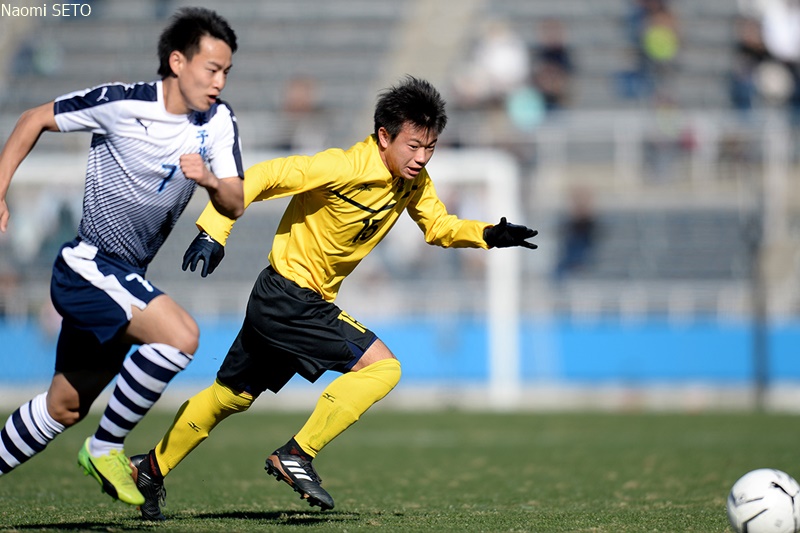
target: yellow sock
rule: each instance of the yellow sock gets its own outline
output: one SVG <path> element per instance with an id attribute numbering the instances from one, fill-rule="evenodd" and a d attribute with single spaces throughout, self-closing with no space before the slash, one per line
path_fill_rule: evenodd
<path id="1" fill-rule="evenodd" d="M 367 409 L 388 394 L 398 384 L 401 374 L 401 367 L 398 360 L 393 358 L 378 361 L 356 372 L 346 373 L 331 382 L 322 394 L 313 412 L 303 427 L 295 437 L 297 444 L 313 458 L 320 450 L 360 418 Z"/>
<path id="2" fill-rule="evenodd" d="M 166 476 L 169 471 L 173 469 L 193 450 L 206 439 L 215 426 L 231 414 L 246 411 L 256 398 L 245 392 L 237 392 L 216 380 L 214 384 L 200 392 L 185 402 L 177 413 L 172 425 L 155 448 L 156 459 L 162 475 Z"/>

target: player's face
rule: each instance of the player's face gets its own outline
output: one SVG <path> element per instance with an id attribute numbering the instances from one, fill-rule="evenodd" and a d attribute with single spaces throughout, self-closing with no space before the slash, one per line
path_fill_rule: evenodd
<path id="1" fill-rule="evenodd" d="M 378 140 L 382 149 L 381 155 L 384 162 L 393 177 L 400 177 L 411 180 L 417 177 L 433 155 L 438 138 L 438 134 L 434 131 L 417 127 L 410 123 L 405 123 L 397 137 L 392 140 L 386 128 L 380 128 L 378 132 Z"/>
<path id="2" fill-rule="evenodd" d="M 173 69 L 177 76 L 177 84 L 180 96 L 174 102 L 176 107 L 167 110 L 176 114 L 187 113 L 191 111 L 206 111 L 215 103 L 226 83 L 228 73 L 232 65 L 232 49 L 223 41 L 206 35 L 201 38 L 199 45 L 199 50 L 189 61 L 182 53 L 175 51 L 170 58 Z M 181 106 L 186 110 L 174 111 Z"/>

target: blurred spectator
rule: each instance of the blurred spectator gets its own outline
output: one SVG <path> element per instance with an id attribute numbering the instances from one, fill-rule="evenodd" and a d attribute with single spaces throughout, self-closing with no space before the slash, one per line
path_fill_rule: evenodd
<path id="1" fill-rule="evenodd" d="M 597 223 L 589 191 L 582 188 L 576 188 L 571 192 L 569 213 L 561 228 L 560 235 L 561 241 L 559 257 L 555 271 L 556 280 L 562 280 L 566 277 L 585 268 L 591 260 L 595 247 L 597 232 Z"/>
<path id="2" fill-rule="evenodd" d="M 674 72 L 676 60 L 680 45 L 677 18 L 664 0 L 651 0 L 641 39 L 646 76 L 652 80 L 653 89 L 656 94 L 663 94 L 670 91 L 666 85 Z"/>
<path id="3" fill-rule="evenodd" d="M 795 120 L 800 114 L 800 0 L 771 0 L 763 5 L 762 34 L 764 45 L 770 56 L 775 61 L 769 63 L 769 67 L 765 72 L 762 67 L 758 81 L 763 86 L 762 91 L 772 91 L 773 103 L 777 103 L 774 97 L 781 96 L 778 91 L 783 90 Z"/>
<path id="4" fill-rule="evenodd" d="M 516 130 L 523 132 L 529 132 L 533 130 L 543 121 L 548 110 L 546 100 L 538 89 L 532 84 L 528 84 L 519 88 L 507 97 L 506 102 L 505 110 L 509 120 Z"/>
<path id="5" fill-rule="evenodd" d="M 546 19 L 541 24 L 537 33 L 539 37 L 531 55 L 534 60 L 533 73 L 533 81 L 534 85 L 542 96 L 546 109 L 550 111 L 563 109 L 567 105 L 569 98 L 570 79 L 574 68 L 571 52 L 567 44 L 564 24 L 559 19 Z"/>
<path id="6" fill-rule="evenodd" d="M 762 38 L 760 21 L 746 15 L 737 19 L 736 24 L 736 33 L 734 45 L 735 49 L 734 62 L 730 82 L 730 98 L 735 109 L 742 111 L 748 111 L 753 108 L 758 97 L 758 91 L 756 83 L 756 74 L 760 66 L 769 56 Z"/>
<path id="7" fill-rule="evenodd" d="M 661 97 L 668 96 L 670 92 L 668 84 L 674 72 L 680 46 L 680 38 L 677 17 L 666 0 L 635 0 L 631 6 L 627 20 L 627 32 L 633 48 L 635 65 L 632 70 L 621 73 L 619 86 L 622 96 L 634 98 L 650 98 L 657 95 Z"/>
<path id="8" fill-rule="evenodd" d="M 764 5 L 764 10 L 762 23 L 764 44 L 769 52 L 776 60 L 795 65 L 800 59 L 800 0 L 772 0 Z"/>
<path id="9" fill-rule="evenodd" d="M 287 80 L 284 87 L 279 112 L 276 123 L 278 129 L 277 138 L 274 143 L 274 148 L 298 154 L 313 154 L 327 147 L 328 125 L 325 111 L 320 101 L 317 80 L 311 76 L 303 75 L 294 75 Z"/>
<path id="10" fill-rule="evenodd" d="M 529 53 L 525 41 L 504 21 L 495 19 L 488 22 L 479 38 L 472 56 L 465 67 L 454 78 L 455 105 L 465 109 L 477 109 L 502 108 L 508 96 L 525 85 L 530 76 Z"/>

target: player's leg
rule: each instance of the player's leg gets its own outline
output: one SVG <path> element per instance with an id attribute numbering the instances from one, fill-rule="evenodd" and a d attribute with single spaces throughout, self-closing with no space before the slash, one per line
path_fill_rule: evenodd
<path id="1" fill-rule="evenodd" d="M 47 409 L 47 392 L 43 392 L 17 408 L 6 421 L 0 433 L 0 475 L 6 474 L 38 453 L 44 450 L 48 443 L 64 431 L 66 426 L 56 421 L 49 413 Z"/>
<path id="2" fill-rule="evenodd" d="M 147 304 L 144 309 L 132 308 L 132 317 L 125 331 L 125 339 L 141 346 L 124 363 L 111 399 L 93 439 L 93 445 L 97 450 L 121 448 L 126 436 L 160 397 L 171 380 L 190 363 L 198 344 L 199 330 L 192 317 L 167 295 L 162 294 Z"/>
<path id="3" fill-rule="evenodd" d="M 362 361 L 349 372 L 339 377 L 329 384 L 320 397 L 314 410 L 297 435 L 267 458 L 266 467 L 269 473 L 288 482 L 314 505 L 319 505 L 323 510 L 334 508 L 333 500 L 321 486 L 321 480 L 311 462 L 324 447 L 358 420 L 362 414 L 391 391 L 399 381 L 401 373 L 399 362 L 380 340 L 376 340 L 363 356 Z"/>
<path id="4" fill-rule="evenodd" d="M 136 483 L 146 502 L 139 507 L 144 520 L 166 520 L 161 511 L 166 495 L 164 487 L 164 477 L 209 436 L 210 432 L 223 420 L 233 414 L 245 411 L 250 407 L 255 398 L 252 394 L 234 390 L 216 379 L 214 384 L 198 393 L 183 404 L 177 413 L 173 423 L 159 442 L 149 453 L 131 457 Z"/>
<path id="5" fill-rule="evenodd" d="M 149 302 L 144 309 L 132 308 L 132 317 L 125 331 L 124 339 L 142 345 L 123 364 L 110 400 L 104 412 L 96 432 L 89 440 L 87 446 L 92 456 L 101 456 L 112 452 L 121 453 L 125 438 L 158 400 L 171 380 L 188 365 L 197 346 L 199 334 L 196 323 L 186 311 L 164 293 Z"/>
<path id="6" fill-rule="evenodd" d="M 113 371 L 73 372 L 65 374 L 58 372 L 54 375 L 48 391 L 42 393 L 22 405 L 9 417 L 0 433 L 0 475 L 7 473 L 40 452 L 54 439 L 67 428 L 75 424 L 84 418 L 94 400 L 115 375 Z"/>
<path id="7" fill-rule="evenodd" d="M 185 402 L 178 411 L 172 425 L 154 449 L 154 455 L 159 472 L 164 476 L 172 470 L 193 450 L 206 439 L 216 426 L 230 415 L 246 411 L 259 395 L 278 379 L 281 387 L 295 372 L 289 369 L 282 369 L 275 365 L 268 366 L 264 357 L 253 357 L 252 353 L 263 354 L 273 350 L 253 329 L 246 315 L 242 328 L 233 342 L 221 365 L 214 383 Z"/>
<path id="8" fill-rule="evenodd" d="M 55 373 L 48 390 L 22 405 L 9 417 L 0 433 L 0 474 L 8 472 L 41 451 L 59 434 L 85 417 L 93 402 L 118 371 L 127 348 L 122 346 L 104 350 L 95 335 L 87 331 L 75 328 L 68 320 L 63 320 L 56 348 Z"/>
<path id="9" fill-rule="evenodd" d="M 252 404 L 255 398 L 249 393 L 232 389 L 217 379 L 211 386 L 203 390 L 185 402 L 179 410 L 171 426 L 153 450 L 159 472 L 164 477 L 172 470 L 192 451 L 207 438 L 212 430 L 230 415 L 246 411 Z"/>
<path id="10" fill-rule="evenodd" d="M 294 438 L 297 443 L 312 459 L 330 442 L 354 423 L 374 404 L 386 396 L 398 384 L 401 374 L 400 363 L 382 341 L 377 339 L 353 367 L 351 371 L 342 375 L 329 384 L 322 394 L 314 410 L 308 420 Z"/>
<path id="11" fill-rule="evenodd" d="M 103 347 L 91 332 L 75 328 L 69 321 L 64 319 L 57 343 L 55 372 L 49 389 L 18 408 L 9 418 L 0 433 L 0 474 L 6 473 L 44 449 L 48 443 L 67 428 L 77 423 L 85 417 L 94 401 L 116 374 L 129 347 L 120 344 Z"/>
<path id="12" fill-rule="evenodd" d="M 141 345 L 124 363 L 112 356 L 119 373 L 113 393 L 96 433 L 88 438 L 79 452 L 79 464 L 100 483 L 106 493 L 129 504 L 142 505 L 144 499 L 131 478 L 131 469 L 123 448 L 124 439 L 158 399 L 172 378 L 188 365 L 197 346 L 199 334 L 197 326 L 191 316 L 167 296 L 144 279 L 144 271 L 106 256 L 85 242 L 77 240 L 64 246 L 54 265 L 51 292 L 56 309 L 80 330 L 92 332 L 102 347 Z M 89 353 L 74 357 L 89 361 Z M 94 364 L 101 365 L 106 362 L 102 359 Z"/>
<path id="13" fill-rule="evenodd" d="M 312 504 L 325 509 L 333 508 L 333 499 L 321 486 L 321 480 L 310 462 L 322 448 L 354 423 L 369 407 L 382 398 L 398 383 L 400 376 L 400 364 L 388 348 L 367 328 L 335 305 L 306 290 L 290 284 L 283 284 L 282 292 L 264 300 L 261 321 L 255 322 L 261 327 L 263 336 L 276 339 L 284 346 L 291 346 L 293 362 L 302 376 L 312 381 L 329 369 L 344 373 L 325 389 L 308 421 L 297 435 L 267 458 L 266 469 L 273 476 L 288 483 Z M 273 316 L 276 299 L 280 301 L 282 310 L 290 319 Z"/>
<path id="14" fill-rule="evenodd" d="M 251 352 L 259 354 L 267 353 L 272 349 L 252 328 L 246 316 L 241 330 L 232 344 L 221 366 L 214 384 L 200 392 L 185 402 L 179 410 L 171 426 L 157 445 L 149 453 L 132 457 L 132 462 L 136 468 L 137 486 L 146 499 L 140 510 L 145 520 L 165 520 L 160 508 L 165 500 L 164 477 L 209 436 L 210 432 L 223 420 L 233 414 L 246 411 L 257 397 L 269 386 L 280 388 L 294 374 L 294 370 L 280 369 L 273 365 L 267 367 L 264 357 L 252 357 Z"/>
<path id="15" fill-rule="evenodd" d="M 48 408 L 57 420 L 62 420 L 67 425 L 71 425 L 84 418 L 94 400 L 119 372 L 125 357 L 131 346 L 123 341 L 111 341 L 101 345 L 94 334 L 64 325 L 59 340 L 56 367 L 57 373 L 48 394 Z M 86 475 L 90 475 L 100 484 L 102 491 L 122 501 L 133 503 L 142 500 L 130 478 L 129 461 L 121 450 L 95 456 L 90 453 L 87 439 L 78 454 L 78 463 Z"/>
<path id="16" fill-rule="evenodd" d="M 180 350 L 193 353 L 197 345 L 197 327 L 189 315 L 145 279 L 143 270 L 105 255 L 94 246 L 79 238 L 62 246 L 54 264 L 50 290 L 52 302 L 63 319 L 57 354 L 56 370 L 69 377 L 69 372 L 111 371 L 115 374 L 121 370 L 112 399 L 104 414 L 98 436 L 87 439 L 78 454 L 78 462 L 86 473 L 97 480 L 105 492 L 127 503 L 138 505 L 145 501 L 130 477 L 131 469 L 121 446 L 125 436 L 158 398 L 171 377 L 192 359 Z M 133 343 L 144 345 L 123 365 L 122 360 Z M 79 408 L 89 407 L 82 400 Z"/>

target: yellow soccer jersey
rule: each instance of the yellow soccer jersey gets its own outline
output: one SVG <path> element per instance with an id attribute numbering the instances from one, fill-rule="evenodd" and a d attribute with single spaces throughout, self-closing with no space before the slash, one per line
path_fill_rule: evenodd
<path id="1" fill-rule="evenodd" d="M 449 214 L 437 195 L 426 168 L 414 179 L 393 178 L 381 159 L 376 139 L 372 136 L 346 150 L 330 149 L 311 156 L 293 156 L 265 161 L 246 169 L 244 182 L 245 208 L 252 202 L 287 196 L 293 196 L 280 222 L 269 258 L 271 264 L 277 272 L 301 286 L 316 291 L 329 301 L 334 301 L 343 280 L 384 237 L 405 209 L 424 233 L 425 240 L 430 244 L 445 247 L 487 248 L 482 231 L 491 224 L 472 220 L 463 220 Z M 219 214 L 210 202 L 197 221 L 198 227 L 222 244 L 226 242 L 235 221 Z"/>

